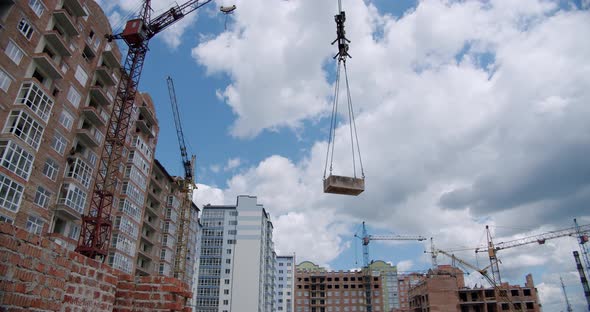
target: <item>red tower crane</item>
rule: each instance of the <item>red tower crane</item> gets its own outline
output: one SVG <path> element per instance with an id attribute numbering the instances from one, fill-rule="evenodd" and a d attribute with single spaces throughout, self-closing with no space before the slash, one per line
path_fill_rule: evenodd
<path id="1" fill-rule="evenodd" d="M 92 194 L 89 212 L 82 217 L 82 230 L 76 251 L 88 257 L 102 261 L 106 260 L 112 227 L 111 212 L 120 175 L 119 168 L 122 162 L 122 152 L 129 126 L 135 97 L 150 39 L 188 14 L 211 2 L 211 0 L 202 1 L 196 0 L 191 0 L 173 7 L 154 18 L 151 18 L 151 0 L 145 0 L 140 16 L 135 19 L 128 21 L 122 33 L 113 35 L 107 35 L 108 40 L 123 39 L 129 47 L 127 55 L 123 66 L 111 115 L 108 124 L 105 142 L 102 151 Z"/>

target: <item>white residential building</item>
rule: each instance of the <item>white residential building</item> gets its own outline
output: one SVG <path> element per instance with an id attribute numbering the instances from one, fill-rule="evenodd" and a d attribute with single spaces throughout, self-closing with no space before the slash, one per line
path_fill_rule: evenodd
<path id="1" fill-rule="evenodd" d="M 272 238 L 273 227 L 269 215 L 261 204 L 257 204 L 256 197 L 250 196 L 238 196 L 236 206 L 216 206 L 208 205 L 203 207 L 201 219 L 202 225 L 202 232 L 195 307 L 195 312 L 224 312 L 237 311 L 274 312 L 275 253 Z"/>
<path id="2" fill-rule="evenodd" d="M 275 311 L 286 312 L 290 312 L 294 311 L 294 289 L 295 285 L 294 281 L 295 275 L 295 258 L 294 254 L 289 256 L 276 256 L 275 277 Z"/>

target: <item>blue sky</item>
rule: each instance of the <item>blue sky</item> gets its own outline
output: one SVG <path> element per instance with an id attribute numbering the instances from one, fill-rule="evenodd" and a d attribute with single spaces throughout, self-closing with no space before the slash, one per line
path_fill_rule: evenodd
<path id="1" fill-rule="evenodd" d="M 589 132 L 590 69 L 588 65 L 590 20 L 589 1 L 509 0 L 479 1 L 344 0 L 347 36 L 351 39 L 349 73 L 367 185 L 366 191 L 357 198 L 322 194 L 321 186 L 334 78 L 335 24 L 337 1 L 293 0 L 217 0 L 152 40 L 139 87 L 153 96 L 161 129 L 156 156 L 172 174 L 183 174 L 166 85 L 169 74 L 174 80 L 189 152 L 197 155 L 197 179 L 200 186 L 194 197 L 199 204 L 233 204 L 237 194 L 255 195 L 274 218 L 276 247 L 283 253 L 295 252 L 300 260 L 311 260 L 338 270 L 360 266 L 363 250 L 354 235 L 365 220 L 370 234 L 413 234 L 433 237 L 440 248 L 472 247 L 485 243 L 485 225 L 490 224 L 497 242 L 571 226 L 574 216 L 584 224 L 590 223 L 587 203 L 590 198 Z M 540 246 L 527 246 L 501 252 L 503 279 L 522 285 L 526 273 L 533 272 L 545 310 L 556 311 L 564 306 L 558 277 L 563 276 L 571 299 L 579 309 L 585 305 L 571 253 L 578 246 L 572 238 L 562 238 Z M 390 261 L 404 270 L 421 270 L 429 268 L 428 242 L 370 242 L 371 259 Z M 101 4 L 115 25 L 139 4 L 139 0 L 118 0 Z M 351 168 L 345 135 L 338 135 L 335 168 L 344 175 Z M 225 16 L 218 14 L 218 6 L 235 4 L 239 7 L 224 29 Z M 459 255 L 483 267 L 488 260 L 470 251 Z M 171 1 L 154 2 L 156 12 L 166 9 Z M 468 278 L 474 284 L 482 281 L 473 273 Z M 338 133 L 348 131 L 344 122 Z"/>

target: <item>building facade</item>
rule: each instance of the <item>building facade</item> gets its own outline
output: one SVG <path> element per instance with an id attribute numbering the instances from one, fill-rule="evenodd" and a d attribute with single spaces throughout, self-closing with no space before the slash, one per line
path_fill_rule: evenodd
<path id="1" fill-rule="evenodd" d="M 383 311 L 390 311 L 400 306 L 398 286 L 398 280 L 397 267 L 395 266 L 380 260 L 377 260 L 368 265 L 372 276 L 380 276 L 381 283 L 381 287 L 382 296 L 381 294 Z"/>
<path id="2" fill-rule="evenodd" d="M 294 254 L 289 256 L 276 256 L 275 279 L 275 311 L 281 311 L 290 312 L 294 311 L 294 297 L 296 264 Z"/>
<path id="3" fill-rule="evenodd" d="M 247 196 L 238 196 L 236 206 L 216 206 L 208 205 L 203 207 L 201 219 L 202 229 L 200 254 L 199 258 L 197 291 L 195 295 L 194 304 L 197 312 L 261 311 L 268 312 L 274 311 L 274 290 L 275 255 L 272 237 L 273 228 L 269 215 L 261 204 L 257 204 L 257 197 Z"/>
<path id="4" fill-rule="evenodd" d="M 328 271 L 310 262 L 307 261 L 297 265 L 296 273 L 295 302 L 294 306 L 296 312 L 338 312 L 367 311 L 367 307 L 365 283 L 364 279 L 366 274 L 362 271 Z M 372 311 L 384 311 L 381 274 L 378 274 L 370 276 L 370 289 L 372 305 Z"/>
<path id="5" fill-rule="evenodd" d="M 483 287 L 473 288 L 465 286 L 462 270 L 447 265 L 443 265 L 425 275 L 422 280 L 409 291 L 410 303 L 410 311 L 416 312 L 431 311 L 485 312 L 516 311 L 538 312 L 542 309 L 539 303 L 537 290 L 534 285 L 532 275 L 527 275 L 525 286 L 511 285 L 504 283 L 496 289 L 489 287 Z"/>
<path id="6" fill-rule="evenodd" d="M 0 2 L 0 222 L 10 222 L 33 233 L 47 235 L 53 240 L 72 251 L 78 245 L 82 215 L 88 213 L 94 182 L 117 89 L 121 59 L 121 54 L 115 42 L 108 42 L 104 35 L 112 33 L 109 21 L 100 7 L 92 0 L 12 0 Z M 174 180 L 154 158 L 159 130 L 153 102 L 149 94 L 138 92 L 135 99 L 130 125 L 123 150 L 123 163 L 120 168 L 116 199 L 112 209 L 112 233 L 107 260 L 108 264 L 129 274 L 172 276 L 176 249 L 176 223 L 181 196 Z M 189 241 L 193 254 L 192 260 L 187 261 L 186 275 L 193 274 L 198 226 L 198 209 L 193 206 L 194 223 L 189 234 Z M 192 276 L 186 276 L 187 283 L 192 280 Z"/>
<path id="7" fill-rule="evenodd" d="M 393 309 L 394 312 L 407 312 L 411 311 L 409 303 L 410 301 L 409 294 L 409 290 L 423 280 L 424 274 L 416 272 L 417 273 L 412 273 L 398 274 L 398 290 L 399 306 Z"/>
<path id="8" fill-rule="evenodd" d="M 87 211 L 89 203 L 88 197 L 93 185 L 93 179 L 104 141 L 106 124 L 110 115 L 118 76 L 115 69 L 119 67 L 120 53 L 115 45 L 106 41 L 103 36 L 111 31 L 107 18 L 93 1 L 22 0 L 18 1 L 3 1 L 0 10 L 0 121 L 1 130 L 0 207 L 0 220 L 7 221 L 38 234 L 50 232 L 60 244 L 72 249 L 76 246 L 80 230 L 80 216 Z"/>

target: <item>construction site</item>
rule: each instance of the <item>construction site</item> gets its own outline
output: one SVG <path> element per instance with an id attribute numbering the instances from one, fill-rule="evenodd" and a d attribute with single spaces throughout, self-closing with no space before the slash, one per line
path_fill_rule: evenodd
<path id="1" fill-rule="evenodd" d="M 567 260 L 577 271 L 579 282 L 569 291 L 561 278 L 563 311 L 574 311 L 569 297 L 584 298 L 590 312 L 590 289 L 587 276 L 590 265 L 588 246 L 590 225 L 574 219 L 570 227 L 513 234 L 514 239 L 497 241 L 491 229 L 485 225 L 485 246 L 438 249 L 435 235 L 371 235 L 364 221 L 360 232 L 347 238 L 362 245 L 362 262 L 358 267 L 332 271 L 325 261 L 306 259 L 322 252 L 308 243 L 275 245 L 279 240 L 298 241 L 298 233 L 285 239 L 281 226 L 300 223 L 282 221 L 279 198 L 253 192 L 273 189 L 282 182 L 268 183 L 274 187 L 246 188 L 251 195 L 229 191 L 224 202 L 196 203 L 199 166 L 190 146 L 194 139 L 186 128 L 201 121 L 182 112 L 189 99 L 177 87 L 186 87 L 186 79 L 175 80 L 175 73 L 160 73 L 159 82 L 164 92 L 140 88 L 143 66 L 160 42 L 148 47 L 154 37 L 163 36 L 177 22 L 202 10 L 220 25 L 210 26 L 227 32 L 241 5 L 223 1 L 195 0 L 172 2 L 164 9 L 155 10 L 150 0 L 138 1 L 138 8 L 127 17 L 117 15 L 123 26 L 115 29 L 110 4 L 92 0 L 9 0 L 0 2 L 0 163 L 0 311 L 56 311 L 313 312 L 375 311 L 386 312 L 456 312 L 544 311 L 543 294 L 538 288 L 540 276 L 530 274 L 521 277 L 523 284 L 510 284 L 502 273 L 502 251 L 567 239 L 577 241 Z M 336 30 L 328 62 L 335 64 L 326 114 L 331 124 L 321 129 L 329 136 L 321 145 L 322 153 L 323 177 L 314 190 L 302 195 L 291 189 L 299 197 L 336 198 L 363 206 L 363 197 L 372 195 L 367 184 L 355 114 L 347 64 L 353 54 L 345 25 L 347 18 L 342 2 L 338 0 L 336 15 L 331 15 L 330 35 Z M 389 259 L 373 259 L 369 250 L 372 241 L 401 241 L 422 246 L 431 263 L 413 271 L 401 271 Z M 340 164 L 339 148 L 334 146 L 347 140 L 352 166 Z M 457 255 L 485 253 L 485 266 Z M 465 280 L 470 273 L 479 276 L 484 282 L 474 285 Z M 156 153 L 173 153 L 174 160 L 159 159 Z M 157 148 L 172 143 L 178 147 L 171 152 Z M 211 172 L 230 172 L 234 169 L 229 165 Z M 327 210 L 331 213 L 342 203 L 334 201 Z M 240 185 L 241 180 L 227 178 L 228 184 Z M 172 121 L 157 113 L 170 111 Z M 178 170 L 165 164 L 180 163 Z M 161 135 L 174 132 L 174 139 Z M 352 173 L 340 173 L 344 166 Z"/>

